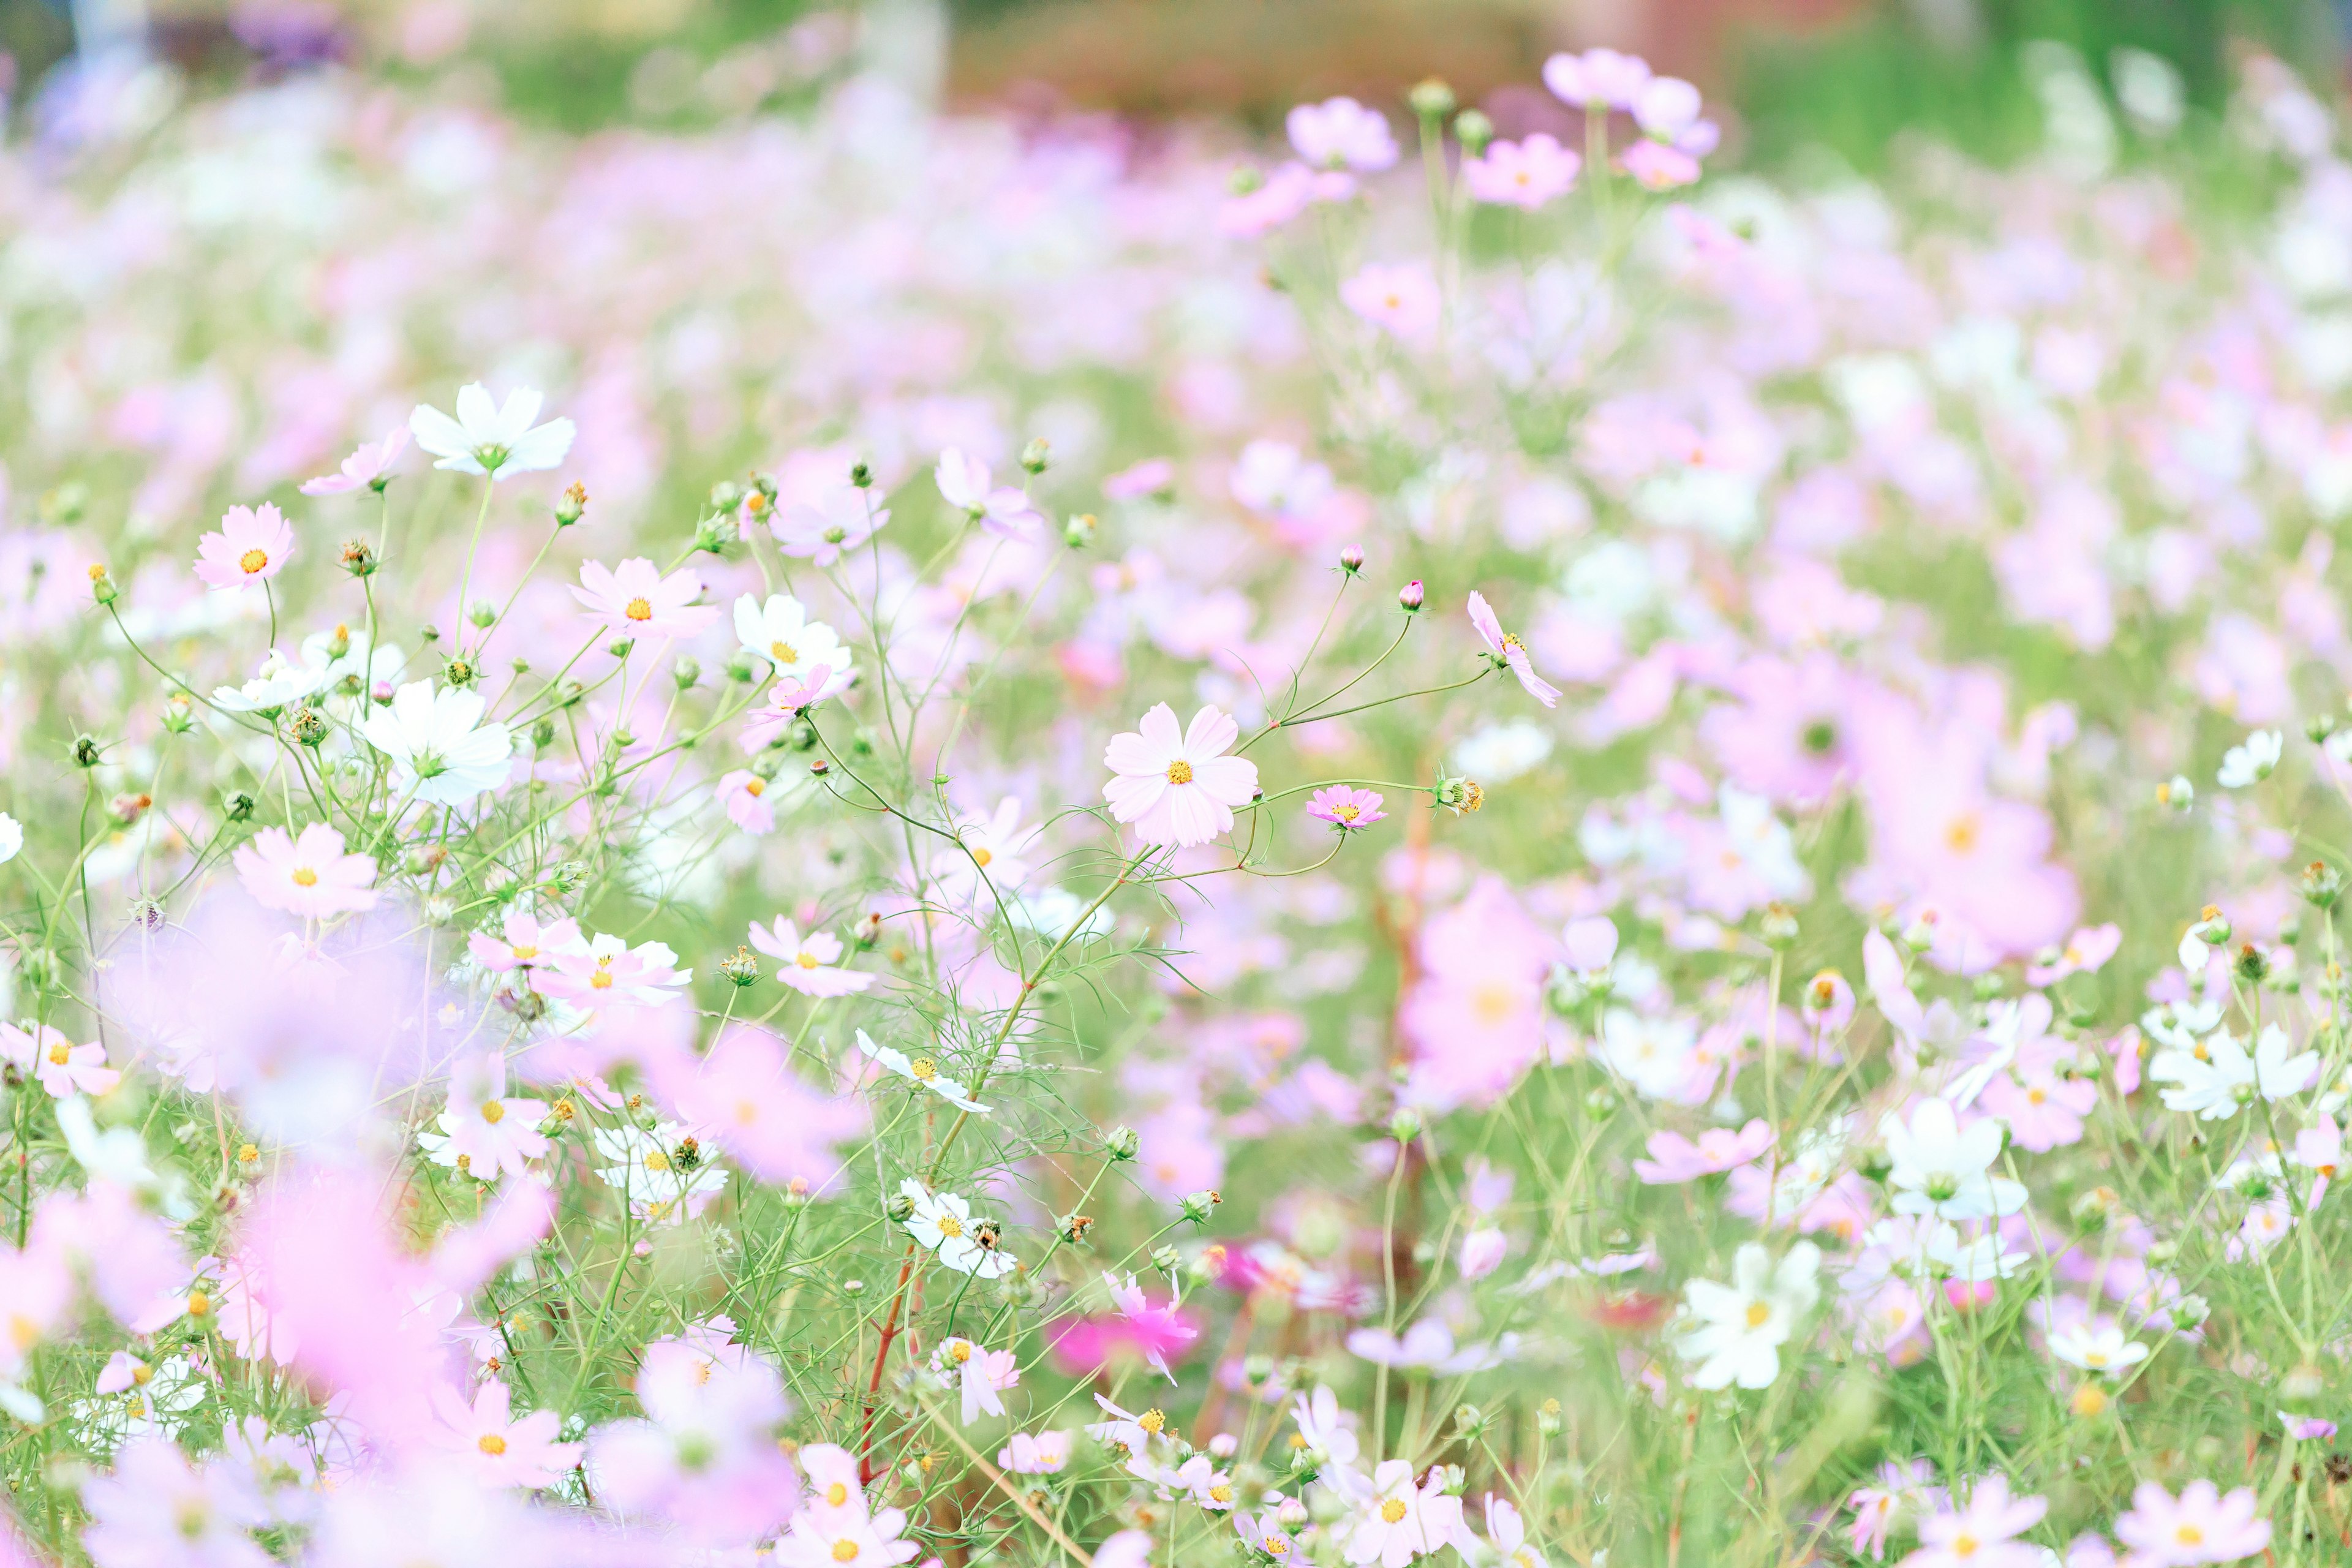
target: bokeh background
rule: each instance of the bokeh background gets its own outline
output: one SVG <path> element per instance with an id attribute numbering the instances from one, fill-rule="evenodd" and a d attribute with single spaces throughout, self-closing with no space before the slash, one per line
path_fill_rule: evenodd
<path id="1" fill-rule="evenodd" d="M 854 5 L 761 0 L 0 0 L 0 80 L 24 128 L 65 125 L 77 68 L 95 59 L 163 61 L 197 90 L 332 61 L 430 77 L 525 120 L 583 133 L 618 124 L 684 128 L 777 107 L 845 64 L 887 72 L 921 99 L 958 108 L 1001 106 L 1026 114 L 1109 110 L 1148 121 L 1209 115 L 1268 126 L 1289 103 L 1340 91 L 1387 101 L 1426 75 L 1444 76 L 1509 133 L 1543 128 L 1565 111 L 1528 84 L 1551 51 L 1601 44 L 1639 52 L 1729 106 L 1734 154 L 1758 163 L 1828 153 L 1867 171 L 1906 128 L 1933 130 L 1992 162 L 2038 147 L 2050 106 L 2029 45 L 2060 42 L 2096 63 L 2138 49 L 2171 61 L 2195 110 L 2218 110 L 2233 51 L 2260 47 L 2323 80 L 2340 76 L 2349 0 L 870 0 Z"/>

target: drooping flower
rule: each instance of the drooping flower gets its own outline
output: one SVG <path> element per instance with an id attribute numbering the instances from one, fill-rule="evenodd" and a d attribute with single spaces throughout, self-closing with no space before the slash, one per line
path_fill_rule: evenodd
<path id="1" fill-rule="evenodd" d="M 1496 660 L 1511 670 L 1526 691 L 1549 709 L 1557 706 L 1560 692 L 1534 673 L 1527 648 L 1516 636 L 1505 632 L 1484 595 L 1475 590 L 1468 595 L 1467 609 L 1474 626 Z"/>
<path id="2" fill-rule="evenodd" d="M 463 386 L 457 396 L 455 419 L 430 405 L 419 405 L 412 412 L 408 425 L 421 448 L 437 458 L 436 468 L 491 477 L 495 480 L 522 473 L 550 469 L 561 463 L 572 447 L 575 426 L 568 417 L 535 426 L 544 395 L 535 389 L 515 388 L 501 405 L 494 405 L 486 388 L 478 383 Z"/>
<path id="3" fill-rule="evenodd" d="M 1115 735 L 1107 749 L 1104 763 L 1115 775 L 1103 788 L 1115 821 L 1134 826 L 1139 840 L 1148 845 L 1195 846 L 1232 828 L 1234 810 L 1257 794 L 1257 767 L 1244 759 L 1225 755 L 1239 735 L 1234 719 L 1214 707 L 1202 707 L 1186 731 L 1179 732 L 1173 710 L 1160 702 L 1146 713 L 1138 731 Z"/>
<path id="4" fill-rule="evenodd" d="M 839 967 L 845 945 L 833 933 L 813 930 L 803 935 L 792 920 L 779 916 L 766 928 L 755 922 L 748 930 L 751 946 L 779 960 L 776 979 L 789 987 L 812 997 L 831 997 L 860 993 L 874 984 L 875 974 Z"/>
<path id="5" fill-rule="evenodd" d="M 1745 1243 L 1736 1255 L 1732 1285 L 1695 1279 L 1686 1286 L 1686 1308 L 1696 1325 L 1680 1337 L 1676 1349 L 1686 1360 L 1698 1363 L 1689 1377 L 1693 1386 L 1717 1390 L 1735 1384 L 1743 1388 L 1768 1387 L 1780 1374 L 1779 1347 L 1791 1336 L 1798 1319 L 1818 1301 L 1819 1247 L 1801 1241 L 1777 1265 L 1763 1245 Z"/>
<path id="6" fill-rule="evenodd" d="M 306 825 L 299 838 L 290 838 L 282 827 L 266 827 L 236 851 L 233 861 L 243 887 L 265 906 L 308 919 L 373 909 L 379 896 L 373 889 L 378 868 L 373 857 L 346 852 L 343 835 L 324 824 Z"/>
<path id="7" fill-rule="evenodd" d="M 292 528 L 273 504 L 265 503 L 257 509 L 242 506 L 231 507 L 223 516 L 220 530 L 201 536 L 195 570 L 197 577 L 215 590 L 236 589 L 275 577 L 282 571 L 296 546 Z"/>
<path id="8" fill-rule="evenodd" d="M 351 492 L 366 487 L 381 490 L 388 481 L 389 469 L 406 450 L 412 436 L 408 426 L 397 426 L 377 442 L 361 444 L 341 464 L 336 474 L 310 479 L 300 486 L 301 492 L 313 497 Z"/>
<path id="9" fill-rule="evenodd" d="M 682 570 L 664 576 L 648 558 L 633 557 L 610 569 L 593 560 L 581 567 L 581 584 L 571 590 L 593 618 L 618 636 L 694 637 L 718 619 L 718 607 L 696 604 L 703 585 L 691 572 Z"/>
<path id="10" fill-rule="evenodd" d="M 372 747 L 394 761 L 394 786 L 415 800 L 459 807 L 504 784 L 511 771 L 513 735 L 505 723 L 483 719 L 487 703 L 478 692 L 467 688 L 436 687 L 429 680 L 401 685 L 389 704 L 374 707 L 362 724 L 362 732 Z"/>
<path id="11" fill-rule="evenodd" d="M 940 1342 L 932 1356 L 932 1371 L 957 1382 L 961 1399 L 961 1425 L 971 1426 L 982 1414 L 1002 1416 L 1005 1411 L 999 1394 L 1018 1384 L 1020 1378 L 1017 1355 L 1011 1350 L 991 1352 L 961 1336 L 948 1336 Z"/>

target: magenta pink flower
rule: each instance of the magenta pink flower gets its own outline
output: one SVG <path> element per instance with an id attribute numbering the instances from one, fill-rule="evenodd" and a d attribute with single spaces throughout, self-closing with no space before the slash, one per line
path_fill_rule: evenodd
<path id="1" fill-rule="evenodd" d="M 282 827 L 267 827 L 236 851 L 232 858 L 243 887 L 265 906 L 308 919 L 373 909 L 379 896 L 373 889 L 378 868 L 371 856 L 346 852 L 344 837 L 337 830 L 320 823 L 306 825 L 299 838 L 290 838 Z"/>
<path id="2" fill-rule="evenodd" d="M 1580 170 L 1581 158 L 1576 152 L 1564 148 L 1555 137 L 1538 132 L 1519 142 L 1498 141 L 1492 142 L 1481 156 L 1465 160 L 1461 170 L 1471 195 L 1480 202 L 1536 210 L 1571 189 Z"/>
<path id="3" fill-rule="evenodd" d="M 1634 1161 L 1633 1169 L 1643 1182 L 1653 1184 L 1677 1184 L 1753 1163 L 1773 1145 L 1777 1138 L 1770 1125 L 1759 1118 L 1752 1120 L 1736 1132 L 1724 1128 L 1703 1131 L 1696 1142 L 1667 1129 L 1653 1133 L 1646 1145 L 1650 1159 Z"/>
<path id="4" fill-rule="evenodd" d="M 194 573 L 215 591 L 239 588 L 277 576 L 290 557 L 296 542 L 291 528 L 274 505 L 266 503 L 257 509 L 233 506 L 223 515 L 221 530 L 202 535 Z"/>
<path id="5" fill-rule="evenodd" d="M 347 493 L 368 486 L 381 490 L 388 480 L 389 468 L 405 451 L 412 437 L 404 425 L 388 433 L 380 442 L 361 444 L 341 464 L 338 474 L 310 479 L 299 487 L 303 494 L 316 496 Z"/>
<path id="6" fill-rule="evenodd" d="M 1524 645 L 1517 636 L 1503 631 L 1493 610 L 1481 594 L 1474 590 L 1468 596 L 1467 610 L 1474 626 L 1499 665 L 1510 668 L 1527 692 L 1549 709 L 1557 706 L 1560 692 L 1536 674 Z"/>
<path id="7" fill-rule="evenodd" d="M 1353 312 L 1403 342 L 1417 342 L 1432 334 L 1438 324 L 1444 305 L 1436 281 L 1425 268 L 1413 264 L 1368 264 L 1340 285 L 1340 300 Z"/>
<path id="8" fill-rule="evenodd" d="M 440 1424 L 435 1444 L 456 1457 L 467 1470 L 490 1485 L 540 1489 L 551 1485 L 578 1463 L 583 1446 L 557 1441 L 562 1420 L 554 1410 L 541 1409 L 514 1419 L 510 1414 L 510 1393 L 506 1384 L 494 1378 L 482 1384 L 470 1403 L 447 1384 L 436 1384 L 429 1393 L 433 1411 Z"/>
<path id="9" fill-rule="evenodd" d="M 624 636 L 693 637 L 707 628 L 719 616 L 718 607 L 695 605 L 702 591 L 701 582 L 689 572 L 681 571 L 664 576 L 648 559 L 640 557 L 625 559 L 612 570 L 593 560 L 581 568 L 582 584 L 571 590 L 592 616 L 614 633 Z"/>
<path id="10" fill-rule="evenodd" d="M 1381 808 L 1383 797 L 1376 792 L 1342 785 L 1335 785 L 1316 791 L 1307 808 L 1309 816 L 1330 824 L 1340 832 L 1367 827 L 1383 819 L 1387 814 Z"/>
<path id="11" fill-rule="evenodd" d="M 2116 1534 L 2144 1568 L 2191 1568 L 2200 1564 L 2231 1563 L 2264 1551 L 2272 1538 L 2272 1524 L 2257 1517 L 2258 1502 L 2252 1489 L 2242 1487 L 2222 1497 L 2210 1480 L 2192 1480 L 2176 1499 L 2156 1481 L 2142 1481 L 2133 1492 L 2133 1510 L 2116 1521 Z"/>
<path id="12" fill-rule="evenodd" d="M 1234 719 L 1213 706 L 1201 708 L 1187 729 L 1180 733 L 1173 710 L 1164 702 L 1155 705 L 1141 720 L 1139 731 L 1115 735 L 1105 751 L 1105 763 L 1115 775 L 1103 788 L 1116 821 L 1132 826 L 1142 844 L 1189 847 L 1205 842 L 1233 827 L 1234 808 L 1248 803 L 1258 792 L 1256 765 L 1243 759 L 1225 755 L 1239 735 Z"/>

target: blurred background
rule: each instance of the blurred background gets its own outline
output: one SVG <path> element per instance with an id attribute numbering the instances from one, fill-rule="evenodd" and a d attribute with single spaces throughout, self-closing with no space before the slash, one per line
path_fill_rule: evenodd
<path id="1" fill-rule="evenodd" d="M 1208 115 L 1269 126 L 1289 103 L 1340 91 L 1391 103 L 1413 81 L 1434 73 L 1487 109 L 1507 134 L 1542 128 L 1564 112 L 1533 86 L 1538 64 L 1553 50 L 1601 44 L 1639 52 L 1732 105 L 1732 153 L 1757 163 L 1823 149 L 1866 169 L 1906 127 L 1939 132 L 1991 162 L 2034 148 L 2052 104 L 2034 69 L 2033 41 L 2063 43 L 2101 66 L 2108 91 L 2130 97 L 2113 63 L 2147 53 L 2170 61 L 2186 90 L 2181 114 L 2218 110 L 2232 50 L 2259 46 L 2325 83 L 2340 75 L 2349 0 L 875 0 L 838 6 L 789 0 L 0 0 L 0 79 L 17 131 L 70 120 L 77 74 L 166 61 L 195 90 L 341 60 L 394 73 L 436 74 L 525 120 L 580 132 L 616 124 L 689 126 L 773 107 L 850 64 L 887 73 L 926 100 L 1035 112 L 1108 110 L 1142 119 Z"/>

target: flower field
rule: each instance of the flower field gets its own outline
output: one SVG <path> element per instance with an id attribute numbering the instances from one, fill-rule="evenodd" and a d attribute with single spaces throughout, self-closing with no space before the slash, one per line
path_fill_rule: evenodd
<path id="1" fill-rule="evenodd" d="M 2039 52 L 2045 151 L 2002 170 L 1921 138 L 1885 174 L 1740 169 L 1696 89 L 1605 48 L 1550 59 L 1540 86 L 1581 134 L 1505 134 L 1435 81 L 1397 102 L 1302 102 L 1274 143 L 1208 128 L 935 114 L 846 75 L 795 111 L 565 139 L 436 92 L 335 68 L 171 105 L 92 99 L 79 130 L 0 150 L 0 1460 L 14 1561 L 110 1567 L 995 1564 L 1699 1568 L 1898 1561 L 1927 1568 L 2341 1563 L 2352 1550 L 2352 1227 L 2333 1194 L 2352 1069 L 2335 912 L 2352 863 L 2352 649 L 2334 539 L 2352 500 L 2352 172 L 2336 109 L 2274 59 L 2246 56 L 2226 112 L 2195 110 L 2160 61 Z"/>

